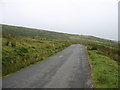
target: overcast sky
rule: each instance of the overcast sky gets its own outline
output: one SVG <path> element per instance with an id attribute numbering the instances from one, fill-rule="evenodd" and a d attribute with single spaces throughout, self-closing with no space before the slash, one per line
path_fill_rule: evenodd
<path id="1" fill-rule="evenodd" d="M 75 34 L 86 35 L 91 35 L 109 39 L 114 40 L 118 40 L 118 1 L 120 0 L 0 0 L 0 23 L 14 25 L 37 28 L 50 30 L 55 31 L 71 33 Z"/>

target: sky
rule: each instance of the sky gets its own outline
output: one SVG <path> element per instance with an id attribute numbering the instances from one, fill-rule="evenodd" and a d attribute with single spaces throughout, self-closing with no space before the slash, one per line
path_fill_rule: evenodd
<path id="1" fill-rule="evenodd" d="M 20 26 L 35 28 L 48 30 L 53 31 L 68 33 L 73 34 L 86 35 L 90 35 L 113 40 L 118 40 L 118 1 L 120 0 L 0 0 L 0 23 L 3 24 L 13 25 Z"/>

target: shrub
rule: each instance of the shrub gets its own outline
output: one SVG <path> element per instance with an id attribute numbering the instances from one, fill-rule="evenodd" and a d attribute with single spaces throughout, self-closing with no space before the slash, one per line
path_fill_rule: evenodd
<path id="1" fill-rule="evenodd" d="M 33 49 L 36 49 L 34 48 L 36 47 L 32 46 Z"/>
<path id="2" fill-rule="evenodd" d="M 15 47 L 16 46 L 16 42 L 14 41 L 12 41 L 11 44 L 12 47 Z"/>
<path id="3" fill-rule="evenodd" d="M 87 49 L 90 50 L 97 50 L 97 47 L 95 46 L 88 46 Z"/>
<path id="4" fill-rule="evenodd" d="M 97 48 L 98 47 L 94 46 L 90 49 L 93 50 L 97 50 Z"/>
<path id="5" fill-rule="evenodd" d="M 28 51 L 29 50 L 23 47 L 20 47 L 19 50 L 24 53 L 27 53 Z"/>
<path id="6" fill-rule="evenodd" d="M 9 40 L 7 40 L 7 42 L 6 40 L 4 44 L 7 46 L 9 45 Z"/>

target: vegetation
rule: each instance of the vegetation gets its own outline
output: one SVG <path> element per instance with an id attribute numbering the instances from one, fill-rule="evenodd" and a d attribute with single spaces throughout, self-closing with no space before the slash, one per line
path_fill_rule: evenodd
<path id="1" fill-rule="evenodd" d="M 120 69 L 120 66 L 119 68 L 117 62 L 108 57 L 102 53 L 96 50 L 88 50 L 89 57 L 89 61 L 91 66 L 92 72 L 92 76 L 94 87 L 99 88 L 118 88 L 118 74 L 119 76 L 118 72 L 118 69 Z"/>
<path id="2" fill-rule="evenodd" d="M 35 39 L 28 37 L 15 36 L 17 35 L 3 33 L 3 50 L 2 54 L 3 54 L 2 58 L 2 62 L 3 68 L 2 67 L 3 72 L 3 76 L 7 75 L 8 74 L 12 73 L 28 66 L 37 62 L 39 62 L 56 53 L 57 52 L 61 51 L 63 49 L 68 46 L 68 42 L 67 44 L 66 41 L 58 40 L 49 40 Z"/>
<path id="3" fill-rule="evenodd" d="M 2 68 L 3 72 L 2 75 L 4 76 L 15 72 L 27 67 L 32 64 L 39 62 L 58 52 L 71 45 L 72 44 L 81 44 L 87 47 L 88 51 L 89 58 L 91 66 L 92 72 L 92 78 L 94 83 L 94 87 L 100 87 L 98 88 L 104 87 L 102 88 L 113 87 L 117 87 L 117 81 L 119 81 L 115 78 L 118 76 L 117 70 L 118 65 L 116 64 L 120 62 L 119 56 L 120 56 L 118 53 L 120 52 L 119 48 L 119 45 L 117 41 L 115 41 L 99 38 L 92 36 L 77 35 L 71 34 L 62 33 L 54 32 L 43 30 L 34 29 L 30 28 L 18 27 L 16 26 L 2 25 Z"/>

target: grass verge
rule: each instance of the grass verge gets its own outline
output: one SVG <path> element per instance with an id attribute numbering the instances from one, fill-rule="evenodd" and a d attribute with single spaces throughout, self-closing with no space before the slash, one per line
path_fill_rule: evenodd
<path id="1" fill-rule="evenodd" d="M 119 69 L 118 63 L 114 60 L 113 60 L 107 56 L 100 52 L 96 50 L 88 50 L 89 60 L 90 65 L 92 70 L 92 76 L 93 84 L 94 88 L 118 88 L 118 67 Z"/>

